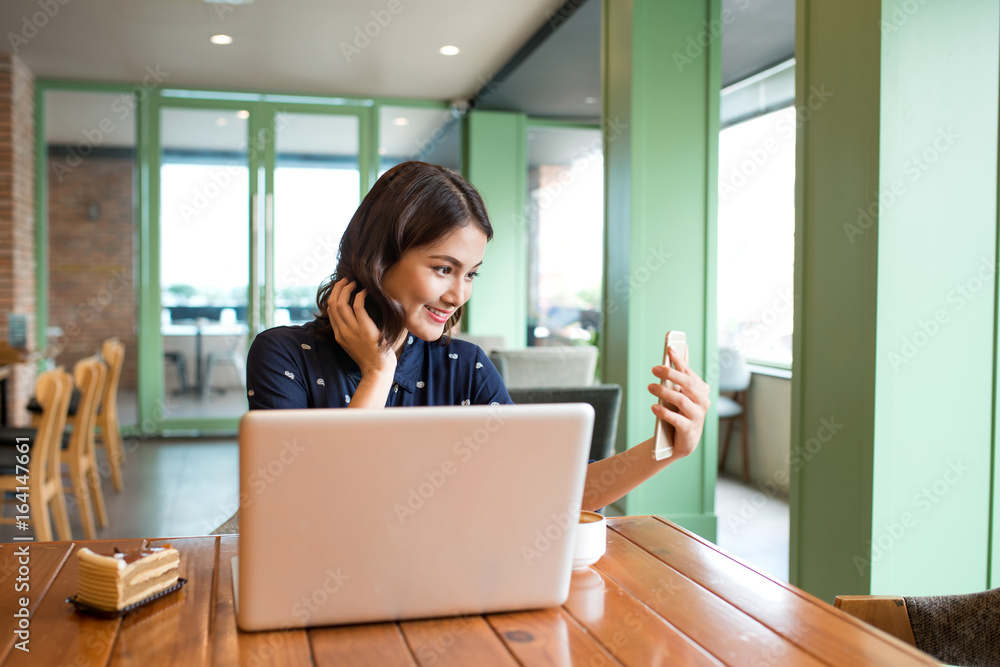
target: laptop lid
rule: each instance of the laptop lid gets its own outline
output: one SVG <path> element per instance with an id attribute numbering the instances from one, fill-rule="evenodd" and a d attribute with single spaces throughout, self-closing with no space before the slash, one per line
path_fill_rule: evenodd
<path id="1" fill-rule="evenodd" d="M 586 404 L 543 405 L 400 408 L 384 410 L 338 409 L 252 411 L 240 419 L 240 516 L 238 624 L 244 631 L 370 622 L 539 608 L 563 604 L 568 595 L 574 537 L 582 496 L 594 411 Z"/>

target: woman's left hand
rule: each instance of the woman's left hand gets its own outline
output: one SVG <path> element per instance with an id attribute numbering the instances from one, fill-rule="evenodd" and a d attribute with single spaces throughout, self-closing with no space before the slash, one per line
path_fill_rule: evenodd
<path id="1" fill-rule="evenodd" d="M 676 407 L 679 411 L 674 411 L 662 406 L 658 403 L 652 406 L 653 413 L 659 418 L 674 426 L 675 431 L 673 459 L 689 455 L 696 449 L 702 435 L 705 419 L 710 403 L 709 396 L 710 388 L 673 349 L 669 349 L 670 359 L 674 367 L 664 366 L 653 366 L 653 373 L 657 378 L 664 379 L 677 385 L 677 390 L 658 383 L 648 385 L 649 392 L 655 397 Z"/>

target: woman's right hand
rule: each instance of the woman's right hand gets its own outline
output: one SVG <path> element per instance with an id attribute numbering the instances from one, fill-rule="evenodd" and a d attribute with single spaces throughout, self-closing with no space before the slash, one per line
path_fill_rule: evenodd
<path id="1" fill-rule="evenodd" d="M 364 304 L 367 291 L 363 288 L 356 296 L 352 306 L 349 300 L 357 283 L 344 278 L 335 282 L 328 300 L 327 311 L 335 339 L 358 365 L 363 378 L 387 374 L 390 379 L 394 373 L 397 359 L 392 346 L 384 342 L 380 331 L 365 309 Z"/>

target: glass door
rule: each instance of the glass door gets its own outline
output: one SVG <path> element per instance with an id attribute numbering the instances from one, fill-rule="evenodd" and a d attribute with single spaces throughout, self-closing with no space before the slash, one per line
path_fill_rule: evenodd
<path id="1" fill-rule="evenodd" d="M 529 321 L 528 344 L 533 346 L 590 344 L 597 345 L 600 327 L 604 245 L 603 184 L 604 172 L 601 130 L 596 127 L 578 126 L 538 120 L 531 122 L 527 134 L 528 172 L 530 204 L 528 208 L 529 298 Z M 571 245 L 564 241 L 569 238 L 575 239 Z"/>
<path id="2" fill-rule="evenodd" d="M 246 410 L 244 361 L 250 320 L 250 237 L 247 221 L 252 222 L 251 174 L 255 172 L 250 160 L 250 106 L 162 106 L 159 111 L 159 261 L 164 411 L 166 420 L 237 418 Z"/>
<path id="3" fill-rule="evenodd" d="M 361 117 L 354 113 L 332 114 L 325 110 L 318 112 L 291 111 L 284 107 L 274 113 L 273 221 L 269 218 L 270 242 L 265 242 L 265 261 L 269 254 L 273 255 L 273 270 L 266 270 L 264 326 L 304 323 L 315 319 L 317 287 L 335 270 L 341 235 L 359 205 L 363 190 L 368 190 L 368 179 L 363 177 L 360 155 Z"/>
<path id="4" fill-rule="evenodd" d="M 242 100 L 235 95 L 227 99 L 161 96 L 151 111 L 150 133 L 156 140 L 150 159 L 152 236 L 158 243 L 154 272 L 159 281 L 153 291 L 159 299 L 161 352 L 153 369 L 159 380 L 151 385 L 159 390 L 154 419 L 160 431 L 234 431 L 239 417 L 246 411 L 245 358 L 252 336 L 267 327 L 313 320 L 317 287 L 334 270 L 341 235 L 370 182 L 366 151 L 370 109 L 367 105 L 298 104 L 249 95 Z"/>

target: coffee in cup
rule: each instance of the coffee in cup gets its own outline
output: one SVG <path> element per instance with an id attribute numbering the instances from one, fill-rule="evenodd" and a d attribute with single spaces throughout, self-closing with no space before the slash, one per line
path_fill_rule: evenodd
<path id="1" fill-rule="evenodd" d="M 598 513 L 589 511 L 581 511 L 577 531 L 572 565 L 573 569 L 583 569 L 596 562 L 604 555 L 606 548 L 606 522 L 605 517 Z"/>

